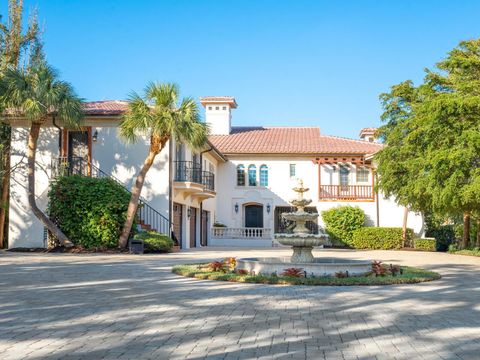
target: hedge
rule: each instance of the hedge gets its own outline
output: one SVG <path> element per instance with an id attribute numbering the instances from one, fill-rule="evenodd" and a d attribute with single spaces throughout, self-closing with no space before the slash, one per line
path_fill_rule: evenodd
<path id="1" fill-rule="evenodd" d="M 173 247 L 174 243 L 171 238 L 164 234 L 160 234 L 156 232 L 152 231 L 141 232 L 135 235 L 133 239 L 139 240 L 143 240 L 144 244 L 144 253 L 153 253 L 170 252 Z"/>
<path id="2" fill-rule="evenodd" d="M 51 183 L 48 195 L 49 199 L 48 212 L 49 216 L 73 243 L 84 248 L 110 248 L 118 246 L 118 241 L 126 216 L 130 195 L 128 191 L 111 179 L 107 178 L 94 178 L 77 175 L 59 177 Z"/>
<path id="3" fill-rule="evenodd" d="M 326 230 L 332 241 L 337 244 L 342 244 L 352 246 L 352 236 L 354 231 L 364 226 L 365 218 L 365 212 L 357 206 L 356 207 L 350 206 L 339 206 L 321 212 L 322 218 L 325 224 Z"/>
<path id="4" fill-rule="evenodd" d="M 352 237 L 352 246 L 359 249 L 382 249 L 386 250 L 391 249 L 399 249 L 403 247 L 402 228 L 396 227 L 363 227 L 363 228 L 355 230 Z M 413 238 L 413 229 L 407 229 L 407 242 Z"/>
<path id="5" fill-rule="evenodd" d="M 419 250 L 428 251 L 436 251 L 437 247 L 437 243 L 435 238 L 416 238 L 418 239 L 414 239 L 414 248 Z"/>

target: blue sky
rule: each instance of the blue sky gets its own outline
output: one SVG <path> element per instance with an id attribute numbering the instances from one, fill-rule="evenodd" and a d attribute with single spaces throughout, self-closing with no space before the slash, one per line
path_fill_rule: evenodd
<path id="1" fill-rule="evenodd" d="M 25 0 L 27 10 L 36 6 L 45 28 L 45 45 L 48 61 L 60 71 L 63 77 L 74 85 L 79 95 L 88 100 L 125 99 L 131 90 L 141 90 L 148 81 L 175 81 L 181 86 L 182 94 L 197 97 L 207 95 L 234 95 L 239 105 L 233 116 L 234 125 L 279 125 L 286 126 L 311 125 L 320 126 L 322 133 L 356 138 L 361 127 L 379 126 L 381 110 L 378 96 L 392 85 L 407 79 L 421 81 L 424 67 L 431 67 L 461 40 L 480 36 L 480 1 L 392 1 L 293 1 L 212 1 L 194 1 L 50 0 Z M 0 14 L 6 14 L 6 1 L 2 0 Z"/>

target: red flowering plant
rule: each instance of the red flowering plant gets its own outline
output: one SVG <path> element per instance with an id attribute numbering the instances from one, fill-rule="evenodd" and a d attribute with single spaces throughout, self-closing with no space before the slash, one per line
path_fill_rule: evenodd
<path id="1" fill-rule="evenodd" d="M 287 268 L 286 270 L 285 268 L 281 274 L 282 276 L 293 277 L 298 277 L 296 278 L 304 277 L 304 272 L 303 268 Z"/>
<path id="2" fill-rule="evenodd" d="M 211 271 L 216 272 L 224 272 L 226 271 L 224 262 L 218 261 L 214 261 L 210 263 L 209 262 L 208 266 Z"/>
<path id="3" fill-rule="evenodd" d="M 384 276 L 388 274 L 388 268 L 383 265 L 381 261 L 373 261 L 372 264 L 372 272 L 375 276 L 376 277 L 380 276 Z"/>

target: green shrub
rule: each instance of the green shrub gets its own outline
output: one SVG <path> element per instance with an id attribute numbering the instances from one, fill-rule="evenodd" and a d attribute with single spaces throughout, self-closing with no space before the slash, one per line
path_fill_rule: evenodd
<path id="1" fill-rule="evenodd" d="M 116 247 L 122 227 L 125 221 L 130 195 L 121 185 L 108 178 L 94 178 L 75 175 L 64 177 L 59 177 L 51 183 L 48 195 L 49 199 L 48 213 L 50 217 L 65 234 L 75 245 L 87 248 L 103 247 L 107 248 Z"/>
<path id="2" fill-rule="evenodd" d="M 437 247 L 437 242 L 435 238 L 416 238 L 418 239 L 414 239 L 414 248 L 419 250 L 428 251 L 436 251 Z"/>
<path id="3" fill-rule="evenodd" d="M 152 231 L 148 231 L 137 233 L 134 237 L 134 239 L 139 240 L 143 240 L 144 244 L 144 253 L 153 253 L 170 252 L 173 247 L 174 243 L 171 238 L 164 234 L 160 234 L 156 232 Z"/>
<path id="4" fill-rule="evenodd" d="M 431 237 L 436 239 L 436 251 L 448 251 L 449 245 L 455 243 L 455 229 L 454 225 L 443 225 L 445 222 L 445 218 L 436 216 L 428 213 L 425 217 L 425 227 L 426 225 L 425 236 L 427 237 Z M 460 236 L 461 238 L 463 231 L 463 224 L 462 226 Z"/>
<path id="5" fill-rule="evenodd" d="M 402 228 L 392 227 L 366 227 L 353 231 L 352 242 L 353 247 L 360 249 L 382 249 L 386 250 L 391 249 L 399 249 L 403 247 Z M 407 229 L 407 242 L 413 238 L 413 229 Z"/>
<path id="6" fill-rule="evenodd" d="M 327 233 L 330 235 L 332 241 L 337 244 L 343 244 L 351 246 L 352 244 L 352 236 L 354 231 L 364 226 L 365 218 L 365 214 L 363 210 L 358 207 L 348 206 L 339 206 L 321 212 Z"/>

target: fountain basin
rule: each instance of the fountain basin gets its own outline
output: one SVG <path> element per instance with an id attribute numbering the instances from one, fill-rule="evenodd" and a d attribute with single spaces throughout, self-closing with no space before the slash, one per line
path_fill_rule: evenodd
<path id="1" fill-rule="evenodd" d="M 258 274 L 270 275 L 274 273 L 280 275 L 286 268 L 301 268 L 307 273 L 307 277 L 312 276 L 333 276 L 338 272 L 344 272 L 348 271 L 349 275 L 363 275 L 371 270 L 371 261 L 356 260 L 332 258 L 314 258 L 314 262 L 302 263 L 292 263 L 289 257 L 277 258 L 247 258 L 237 259 L 236 270 L 244 270 Z"/>

